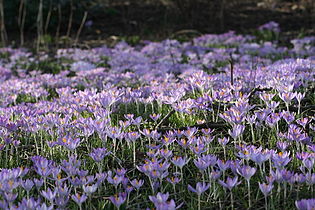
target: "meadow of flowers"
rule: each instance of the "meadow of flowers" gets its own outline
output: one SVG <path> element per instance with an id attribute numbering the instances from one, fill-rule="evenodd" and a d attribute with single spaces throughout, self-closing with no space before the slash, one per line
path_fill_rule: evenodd
<path id="1" fill-rule="evenodd" d="M 102 47 L 90 49 L 59 49 L 54 57 L 47 54 L 33 54 L 25 49 L 0 48 L 0 167 L 0 209 L 157 209 L 161 210 L 184 209 L 297 209 L 309 210 L 315 208 L 315 194 L 314 190 L 315 176 L 315 145 L 314 141 L 315 125 L 315 37 L 295 38 L 286 46 L 278 41 L 280 32 L 279 26 L 273 22 L 260 27 L 255 35 L 238 35 L 233 32 L 217 35 L 204 35 L 186 42 L 167 40 L 160 42 L 143 41 L 135 47 L 121 41 L 113 47 Z"/>

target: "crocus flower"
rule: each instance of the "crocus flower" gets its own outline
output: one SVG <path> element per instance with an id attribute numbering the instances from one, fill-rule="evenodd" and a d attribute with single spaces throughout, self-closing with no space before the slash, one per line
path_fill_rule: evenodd
<path id="1" fill-rule="evenodd" d="M 24 198 L 23 198 L 19 205 L 22 209 L 37 209 L 37 208 L 40 204 L 40 202 L 41 204 L 40 199 L 36 200 L 33 198 L 28 198 L 30 199 Z"/>
<path id="2" fill-rule="evenodd" d="M 284 141 L 283 142 L 279 141 L 277 142 L 277 146 L 283 153 L 285 151 L 290 144 L 288 142 Z"/>
<path id="3" fill-rule="evenodd" d="M 209 189 L 210 185 L 209 183 L 207 184 L 203 182 L 204 183 L 199 182 L 196 184 L 196 188 L 194 188 L 190 185 L 188 185 L 188 190 L 189 190 L 195 193 L 199 196 L 207 190 Z"/>
<path id="4" fill-rule="evenodd" d="M 34 182 L 32 180 L 28 179 L 24 181 L 22 179 L 21 181 L 21 185 L 25 190 L 29 192 L 33 187 L 34 186 Z"/>
<path id="5" fill-rule="evenodd" d="M 264 195 L 265 196 L 266 196 L 270 193 L 273 188 L 274 187 L 272 183 L 267 184 L 265 183 L 259 183 L 259 187 L 261 191 Z"/>
<path id="6" fill-rule="evenodd" d="M 203 172 L 204 171 L 210 166 L 210 162 L 208 162 L 202 159 L 203 158 L 199 158 L 196 160 L 194 160 L 194 163 L 197 168 L 201 171 Z"/>
<path id="7" fill-rule="evenodd" d="M 52 173 L 53 163 L 52 161 L 46 159 L 46 158 L 39 156 L 35 156 L 31 158 L 34 164 L 35 171 L 40 175 L 44 177 L 46 177 L 50 175 Z"/>
<path id="8" fill-rule="evenodd" d="M 77 194 L 71 196 L 71 197 L 79 206 L 83 205 L 81 204 L 86 201 L 87 197 L 87 196 L 83 194 L 81 196 L 79 193 L 75 193 Z"/>
<path id="9" fill-rule="evenodd" d="M 88 194 L 90 194 L 94 193 L 97 189 L 98 185 L 97 187 L 97 184 L 92 184 L 94 185 L 83 185 L 83 191 Z"/>
<path id="10" fill-rule="evenodd" d="M 171 160 L 171 161 L 174 165 L 180 167 L 178 168 L 183 168 L 185 164 L 186 165 L 189 161 L 189 158 L 187 161 L 186 157 L 182 157 L 174 156 Z"/>
<path id="11" fill-rule="evenodd" d="M 270 159 L 271 155 L 270 152 L 266 151 L 268 152 L 261 152 L 251 153 L 250 156 L 251 160 L 252 160 L 259 165 L 261 165 L 261 164 L 269 159 Z"/>
<path id="12" fill-rule="evenodd" d="M 128 140 L 132 142 L 134 142 L 139 138 L 140 138 L 141 135 L 137 132 L 135 130 L 134 132 L 130 132 L 126 133 L 125 138 Z"/>
<path id="13" fill-rule="evenodd" d="M 218 165 L 221 171 L 223 171 L 227 170 L 230 166 L 230 161 L 226 161 L 218 159 L 217 161 L 217 165 Z"/>
<path id="14" fill-rule="evenodd" d="M 218 138 L 218 141 L 220 145 L 224 146 L 229 142 L 229 138 L 223 137 L 225 138 Z"/>
<path id="15" fill-rule="evenodd" d="M 72 151 L 76 149 L 79 145 L 81 142 L 80 138 L 74 138 L 68 135 L 65 136 L 59 139 L 58 143 L 63 146 L 64 146 L 68 149 Z"/>
<path id="16" fill-rule="evenodd" d="M 163 193 L 158 192 L 156 196 L 149 196 L 149 199 L 153 202 L 155 206 L 158 206 L 162 204 L 167 202 L 169 195 L 168 191 L 166 194 L 161 194 Z"/>
<path id="17" fill-rule="evenodd" d="M 108 176 L 107 179 L 108 182 L 116 187 L 123 181 L 123 177 L 121 176 L 115 175 L 114 177 Z"/>
<path id="18" fill-rule="evenodd" d="M 245 130 L 245 126 L 244 125 L 240 125 L 238 124 L 234 126 L 233 127 L 232 131 L 230 130 L 228 131 L 231 136 L 233 139 L 237 139 L 244 131 Z"/>
<path id="19" fill-rule="evenodd" d="M 237 168 L 237 172 L 247 180 L 249 180 L 255 173 L 257 169 L 249 166 L 241 166 L 238 170 Z"/>
<path id="20" fill-rule="evenodd" d="M 113 204 L 117 207 L 118 210 L 120 206 L 126 201 L 126 197 L 127 197 L 126 193 L 120 193 L 113 196 L 110 196 L 109 198 Z"/>
<path id="21" fill-rule="evenodd" d="M 5 192 L 4 195 L 5 200 L 9 203 L 11 203 L 15 201 L 18 195 L 19 194 L 17 194 L 10 192 Z"/>
<path id="22" fill-rule="evenodd" d="M 314 198 L 312 199 L 303 199 L 295 202 L 295 204 L 298 210 L 310 210 L 315 208 L 315 200 Z"/>
<path id="23" fill-rule="evenodd" d="M 99 162 L 100 162 L 107 156 L 112 152 L 106 150 L 108 149 L 105 148 L 94 148 L 92 152 L 89 155 L 94 161 Z"/>
<path id="24" fill-rule="evenodd" d="M 227 178 L 226 182 L 222 181 L 223 180 L 218 180 L 219 184 L 226 188 L 228 188 L 231 192 L 232 188 L 233 188 L 241 183 L 242 182 L 238 182 L 238 176 L 235 176 L 233 179 L 229 177 Z"/>
<path id="25" fill-rule="evenodd" d="M 138 190 L 139 190 L 139 189 L 144 183 L 144 181 L 143 180 L 139 180 L 135 179 L 130 182 L 132 185 L 133 186 Z"/>
<path id="26" fill-rule="evenodd" d="M 44 191 L 45 190 L 41 191 L 41 195 L 52 203 L 53 203 L 54 198 L 56 197 L 57 193 L 56 188 L 53 192 L 49 187 L 48 190 Z"/>
<path id="27" fill-rule="evenodd" d="M 172 151 L 170 150 L 164 149 L 160 149 L 159 151 L 158 149 L 159 156 L 160 154 L 163 158 L 168 159 L 173 155 Z"/>
<path id="28" fill-rule="evenodd" d="M 175 176 L 170 177 L 172 178 L 167 178 L 166 180 L 173 185 L 174 185 L 180 182 L 181 180 L 178 176 L 178 174 L 175 175 L 174 173 Z"/>
<path id="29" fill-rule="evenodd" d="M 161 116 L 161 114 L 156 114 L 154 113 L 150 115 L 150 117 L 153 121 L 157 121 Z"/>

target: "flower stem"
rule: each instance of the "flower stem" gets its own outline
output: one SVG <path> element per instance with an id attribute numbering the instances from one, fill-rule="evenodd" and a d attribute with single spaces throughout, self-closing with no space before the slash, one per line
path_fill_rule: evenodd
<path id="1" fill-rule="evenodd" d="M 250 182 L 248 178 L 247 182 L 248 188 L 248 207 L 251 208 L 251 198 L 250 193 L 251 195 L 250 190 Z"/>
<path id="2" fill-rule="evenodd" d="M 231 197 L 231 209 L 233 210 L 234 209 L 234 205 L 233 194 L 231 190 L 230 195 L 231 193 L 230 199 Z"/>

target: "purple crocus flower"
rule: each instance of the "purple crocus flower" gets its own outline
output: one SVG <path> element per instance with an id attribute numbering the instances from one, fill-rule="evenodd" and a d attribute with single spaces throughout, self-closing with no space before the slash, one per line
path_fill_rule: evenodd
<path id="1" fill-rule="evenodd" d="M 35 185 L 38 190 L 44 183 L 43 179 L 35 179 L 37 178 L 33 179 Z"/>
<path id="2" fill-rule="evenodd" d="M 56 196 L 55 201 L 56 204 L 59 208 L 64 209 L 66 206 L 69 200 L 69 196 L 58 196 L 60 195 Z"/>
<path id="3" fill-rule="evenodd" d="M 207 190 L 209 189 L 210 185 L 209 183 L 207 184 L 203 182 L 204 183 L 199 182 L 196 184 L 196 188 L 194 188 L 190 185 L 188 185 L 188 190 L 189 190 L 195 193 L 199 196 Z"/>
<path id="4" fill-rule="evenodd" d="M 244 131 L 245 130 L 245 126 L 243 125 L 236 124 L 238 125 L 234 125 L 232 131 L 230 130 L 228 131 L 231 136 L 233 139 L 237 139 Z"/>
<path id="5" fill-rule="evenodd" d="M 88 155 L 96 162 L 100 162 L 107 156 L 111 153 L 111 152 L 106 149 L 108 148 L 94 148 L 92 152 Z"/>
<path id="6" fill-rule="evenodd" d="M 233 188 L 241 183 L 242 182 L 238 182 L 238 176 L 235 176 L 233 179 L 229 177 L 227 178 L 226 182 L 222 181 L 223 180 L 218 180 L 219 184 L 226 188 L 228 188 L 231 192 L 232 188 Z"/>
<path id="7" fill-rule="evenodd" d="M 163 193 L 158 192 L 156 196 L 149 196 L 149 199 L 156 205 L 154 206 L 159 206 L 159 205 L 167 202 L 169 195 L 168 191 L 166 194 L 161 194 Z"/>
<path id="8" fill-rule="evenodd" d="M 207 151 L 206 145 L 202 143 L 199 143 L 195 145 L 193 146 L 194 145 L 190 145 L 190 148 L 192 152 L 193 152 L 198 156 L 199 156 L 203 153 Z"/>
<path id="9" fill-rule="evenodd" d="M 275 95 L 276 94 L 263 93 L 259 95 L 260 99 L 261 99 L 266 103 L 270 102 L 273 98 Z"/>
<path id="10" fill-rule="evenodd" d="M 297 99 L 298 103 L 301 103 L 302 99 L 305 97 L 306 93 L 305 92 L 303 93 L 296 93 L 295 98 Z"/>
<path id="11" fill-rule="evenodd" d="M 44 177 L 45 177 L 49 176 L 52 172 L 53 167 L 53 162 L 43 157 L 39 156 L 34 156 L 33 155 L 32 160 L 34 164 L 35 171 L 40 175 Z"/>
<path id="12" fill-rule="evenodd" d="M 158 154 L 162 156 L 163 158 L 167 160 L 168 159 L 173 155 L 172 151 L 167 149 L 160 149 L 159 151 L 158 149 Z"/>
<path id="13" fill-rule="evenodd" d="M 229 138 L 227 137 L 223 137 L 225 138 L 218 138 L 218 140 L 219 144 L 223 146 L 223 147 L 229 142 Z"/>
<path id="14" fill-rule="evenodd" d="M 289 104 L 292 100 L 293 99 L 296 97 L 296 93 L 288 92 L 281 92 L 283 93 L 279 93 L 279 97 L 287 104 Z"/>
<path id="15" fill-rule="evenodd" d="M 165 171 L 169 168 L 170 164 L 170 162 L 169 164 L 166 160 L 165 162 L 162 163 L 162 162 L 159 164 L 155 164 L 155 168 L 159 171 L 161 172 Z"/>
<path id="16" fill-rule="evenodd" d="M 221 175 L 221 171 L 217 170 L 219 171 L 211 171 L 210 175 L 210 179 L 214 180 L 218 180 L 219 179 Z"/>
<path id="17" fill-rule="evenodd" d="M 310 210 L 315 208 L 315 200 L 314 198 L 312 199 L 303 199 L 295 202 L 295 204 L 298 210 Z"/>
<path id="18" fill-rule="evenodd" d="M 94 185 L 83 185 L 83 191 L 88 194 L 90 194 L 94 193 L 97 189 L 98 185 L 96 184 L 92 184 Z"/>
<path id="19" fill-rule="evenodd" d="M 184 135 L 188 138 L 189 138 L 195 135 L 195 134 L 198 130 L 194 127 L 190 128 L 189 128 L 183 132 Z"/>
<path id="20" fill-rule="evenodd" d="M 218 165 L 221 171 L 223 171 L 227 170 L 230 166 L 230 161 L 229 160 L 227 161 L 218 159 L 217 161 L 217 165 Z"/>
<path id="21" fill-rule="evenodd" d="M 57 194 L 56 188 L 53 192 L 49 187 L 46 191 L 42 190 L 44 191 L 41 191 L 41 195 L 52 203 L 53 203 L 53 201 L 55 198 Z"/>
<path id="22" fill-rule="evenodd" d="M 300 125 L 305 129 L 305 128 L 308 123 L 309 122 L 310 122 L 309 118 L 305 118 L 307 117 L 296 120 L 296 122 Z"/>
<path id="23" fill-rule="evenodd" d="M 139 139 L 141 135 L 137 132 L 135 131 L 133 132 L 129 132 L 125 134 L 125 138 L 130 141 L 133 142 L 134 142 L 138 139 Z"/>
<path id="24" fill-rule="evenodd" d="M 150 115 L 150 117 L 153 121 L 157 121 L 161 116 L 161 114 L 156 114 L 154 113 Z"/>
<path id="25" fill-rule="evenodd" d="M 178 208 L 180 208 L 181 205 L 176 207 L 175 201 L 172 198 L 170 201 L 166 201 L 161 203 L 154 203 L 156 210 L 174 210 Z"/>
<path id="26" fill-rule="evenodd" d="M 36 200 L 33 198 L 28 198 L 30 199 L 24 198 L 23 198 L 19 205 L 21 209 L 37 209 L 37 208 L 40 204 L 40 202 L 41 204 L 40 199 Z"/>
<path id="27" fill-rule="evenodd" d="M 286 165 L 293 159 L 289 157 L 290 153 L 291 152 L 280 152 L 277 154 L 273 154 L 272 157 L 272 161 L 275 167 L 278 168 L 282 168 L 286 166 Z"/>
<path id="28" fill-rule="evenodd" d="M 197 160 L 194 160 L 194 163 L 197 168 L 201 171 L 203 172 L 204 171 L 210 166 L 210 162 L 208 161 L 203 160 L 202 158 L 198 158 Z"/>
<path id="29" fill-rule="evenodd" d="M 123 177 L 121 176 L 116 175 L 113 177 L 111 177 L 110 174 L 107 178 L 107 180 L 108 182 L 116 187 L 123 181 Z"/>
<path id="30" fill-rule="evenodd" d="M 33 188 L 34 184 L 34 182 L 32 180 L 28 179 L 24 180 L 26 181 L 21 180 L 21 186 L 28 192 Z"/>
<path id="31" fill-rule="evenodd" d="M 288 142 L 284 141 L 283 142 L 279 141 L 277 142 L 277 146 L 283 153 L 285 151 L 290 144 Z"/>
<path id="32" fill-rule="evenodd" d="M 183 168 L 185 164 L 186 165 L 189 161 L 189 158 L 187 161 L 186 157 L 182 157 L 174 156 L 171 160 L 171 161 L 174 165 L 180 167 L 178 168 Z"/>
<path id="33" fill-rule="evenodd" d="M 142 117 L 140 116 L 136 118 L 137 119 L 132 120 L 132 124 L 138 126 L 139 127 L 142 121 Z"/>
<path id="34" fill-rule="evenodd" d="M 134 114 L 125 114 L 124 116 L 127 120 L 132 121 L 133 121 L 134 117 Z"/>
<path id="35" fill-rule="evenodd" d="M 252 160 L 259 165 L 261 165 L 261 164 L 269 159 L 270 159 L 271 155 L 270 152 L 266 151 L 267 152 L 261 152 L 251 153 L 250 156 L 251 160 Z"/>
<path id="36" fill-rule="evenodd" d="M 315 158 L 313 157 L 305 159 L 302 161 L 304 166 L 310 171 L 313 169 L 315 161 Z"/>
<path id="37" fill-rule="evenodd" d="M 119 169 L 115 169 L 114 171 L 115 171 L 117 175 L 122 177 L 126 174 L 127 170 L 123 168 Z"/>
<path id="38" fill-rule="evenodd" d="M 265 183 L 259 183 L 259 187 L 261 191 L 264 195 L 265 196 L 266 196 L 270 193 L 273 188 L 274 187 L 272 183 L 267 184 Z"/>
<path id="39" fill-rule="evenodd" d="M 79 206 L 83 205 L 81 204 L 86 201 L 87 197 L 85 194 L 79 195 L 81 194 L 77 193 L 76 194 L 71 196 L 72 200 L 74 200 Z"/>
<path id="40" fill-rule="evenodd" d="M 125 193 L 119 193 L 117 196 L 117 194 L 113 196 L 110 196 L 109 198 L 113 204 L 117 207 L 118 210 L 119 208 L 126 200 L 127 194 Z"/>
<path id="41" fill-rule="evenodd" d="M 170 183 L 174 185 L 180 182 L 182 180 L 176 176 L 173 176 L 170 178 L 165 179 Z"/>
<path id="42" fill-rule="evenodd" d="M 288 111 L 282 111 L 281 115 L 282 113 L 282 118 L 288 123 L 286 124 L 291 124 L 295 119 L 295 114 Z"/>
<path id="43" fill-rule="evenodd" d="M 10 192 L 5 192 L 4 195 L 5 200 L 9 203 L 11 203 L 15 201 L 18 195 L 19 194 L 17 194 Z"/>
<path id="44" fill-rule="evenodd" d="M 135 179 L 130 182 L 132 186 L 136 188 L 138 191 L 140 188 L 144 183 L 144 181 L 143 180 L 139 180 Z"/>
<path id="45" fill-rule="evenodd" d="M 247 180 L 248 180 L 255 174 L 257 169 L 249 166 L 241 166 L 238 170 L 237 168 L 237 172 Z"/>

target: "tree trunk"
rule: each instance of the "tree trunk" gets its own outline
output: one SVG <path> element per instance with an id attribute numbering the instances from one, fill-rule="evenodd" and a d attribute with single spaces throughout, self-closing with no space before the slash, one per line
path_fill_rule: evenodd
<path id="1" fill-rule="evenodd" d="M 4 9 L 3 0 L 0 0 L 0 25 L 1 41 L 3 46 L 6 46 L 8 40 L 7 39 L 7 34 L 5 26 L 4 13 Z"/>
<path id="2" fill-rule="evenodd" d="M 37 19 L 37 42 L 36 51 L 39 52 L 40 45 L 42 41 L 43 37 L 43 0 L 40 0 L 39 5 L 39 9 Z"/>

